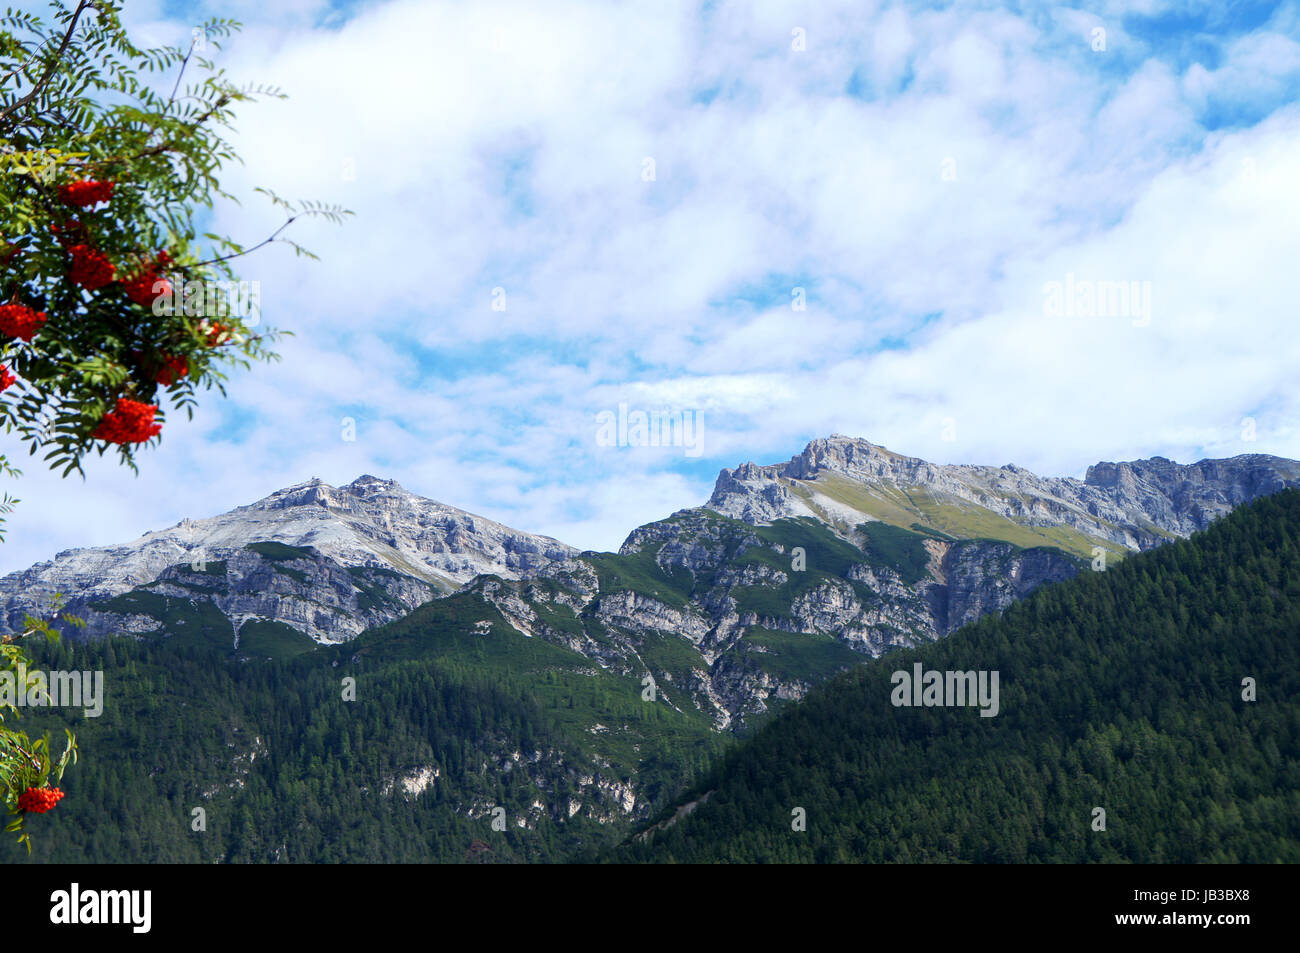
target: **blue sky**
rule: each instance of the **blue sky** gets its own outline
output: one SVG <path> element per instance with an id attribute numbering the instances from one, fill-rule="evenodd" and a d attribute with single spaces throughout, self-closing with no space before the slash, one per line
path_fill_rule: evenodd
<path id="1" fill-rule="evenodd" d="M 395 478 L 414 492 L 586 548 L 615 548 L 634 526 L 706 500 L 719 467 L 787 459 L 811 439 L 839 431 L 938 462 L 1015 463 L 1046 474 L 1080 476 L 1091 462 L 1162 455 L 1181 461 L 1254 452 L 1300 457 L 1294 291 L 1300 212 L 1300 13 L 1296 4 L 1135 2 L 1090 4 L 441 2 L 167 4 L 130 0 L 126 16 L 142 42 L 181 42 L 206 15 L 236 17 L 247 25 L 219 57 L 234 79 L 277 83 L 291 98 L 244 107 L 235 143 L 246 164 L 230 169 L 225 185 L 248 201 L 216 211 L 216 228 L 245 242 L 279 223 L 250 193 L 254 186 L 347 205 L 358 214 L 342 228 L 306 223 L 294 236 L 322 256 L 317 264 L 275 247 L 246 260 L 242 277 L 261 282 L 264 320 L 289 331 L 281 362 L 235 376 L 227 401 L 212 395 L 192 423 L 170 420 L 163 445 L 142 455 L 140 477 L 96 464 L 82 483 L 27 469 L 0 562 L 10 571 L 69 547 L 123 541 L 189 516 L 212 515 L 316 475 L 338 485 L 366 472 Z M 703 422 L 701 455 L 676 447 L 601 446 L 596 418 L 620 407 L 694 414 Z M 1054 317 L 1044 308 L 1046 285 L 1132 281 L 1151 290 L 1151 313 Z"/>

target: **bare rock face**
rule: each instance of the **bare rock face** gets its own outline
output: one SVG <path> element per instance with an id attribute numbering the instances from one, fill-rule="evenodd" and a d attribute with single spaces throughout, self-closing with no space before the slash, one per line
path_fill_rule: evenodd
<path id="1" fill-rule="evenodd" d="M 1045 583 L 1063 581 L 1077 574 L 1082 566 L 1057 550 L 1047 548 L 1023 550 L 1006 543 L 972 541 L 954 545 L 943 558 L 943 571 L 945 579 L 943 608 L 940 634 L 947 634 L 991 612 L 999 612 Z"/>
<path id="2" fill-rule="evenodd" d="M 1300 463 L 1268 455 L 1250 454 L 1222 460 L 1204 460 L 1188 465 L 1181 465 L 1160 457 L 1125 463 L 1100 463 L 1088 468 L 1084 482 L 1086 487 L 1103 493 L 1124 511 L 1136 512 L 1161 528 L 1183 536 L 1202 529 L 1237 506 L 1300 484 Z"/>
<path id="3" fill-rule="evenodd" d="M 708 505 L 719 512 L 750 523 L 768 523 L 780 518 L 815 515 L 814 511 L 791 493 L 787 485 L 781 481 L 781 472 L 776 468 L 758 466 L 752 463 L 745 463 L 733 470 L 724 469 L 718 477 L 714 493 Z"/>
<path id="4" fill-rule="evenodd" d="M 109 613 L 95 614 L 94 605 L 152 585 L 161 598 L 210 600 L 232 616 L 283 622 L 321 642 L 340 641 L 404 613 L 429 598 L 450 592 L 484 572 L 514 579 L 574 555 L 576 550 L 548 537 L 529 534 L 413 494 L 392 481 L 364 475 L 342 489 L 314 480 L 281 490 L 257 502 L 212 518 L 188 520 L 122 545 L 62 552 L 54 559 L 0 579 L 0 620 L 13 632 L 27 612 L 40 612 L 58 592 L 92 615 L 91 635 L 115 629 Z M 203 591 L 176 587 L 188 566 L 199 575 L 186 583 Z M 203 566 L 223 565 L 221 585 L 203 571 Z"/>
<path id="5" fill-rule="evenodd" d="M 1300 483 L 1300 462 L 1259 454 L 1181 465 L 1160 457 L 1125 463 L 1100 463 L 1088 469 L 1085 480 L 1037 476 L 1017 466 L 934 465 L 920 459 L 900 455 L 864 440 L 835 435 L 813 441 L 788 463 L 764 466 L 748 463 L 721 473 L 707 507 L 755 525 L 809 514 L 831 522 L 877 519 L 898 520 L 902 512 L 924 525 L 942 522 L 973 527 L 989 520 L 1033 528 L 1064 527 L 1106 544 L 1133 551 L 1148 549 L 1176 536 L 1188 536 L 1238 505 Z"/>

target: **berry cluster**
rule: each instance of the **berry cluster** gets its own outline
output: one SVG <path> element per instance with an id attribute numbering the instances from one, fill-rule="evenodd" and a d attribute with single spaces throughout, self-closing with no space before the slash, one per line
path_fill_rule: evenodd
<path id="1" fill-rule="evenodd" d="M 181 377 L 188 376 L 188 363 L 184 357 L 174 356 L 163 356 L 163 365 L 154 376 L 154 380 L 159 384 L 165 387 L 170 387 Z"/>
<path id="2" fill-rule="evenodd" d="M 173 261 L 167 251 L 161 251 L 150 261 L 142 261 L 134 274 L 120 279 L 116 277 L 117 269 L 106 254 L 92 244 L 85 225 L 74 218 L 60 224 L 51 224 L 51 230 L 70 258 L 69 281 L 93 292 L 116 282 L 120 283 L 127 298 L 140 306 L 152 307 L 158 298 L 172 294 L 172 284 L 161 275 Z M 115 408 L 102 417 L 92 434 L 92 438 L 118 444 L 142 444 L 160 433 L 162 424 L 154 421 L 158 406 L 119 396 Z M 0 336 L 30 341 L 48 316 L 20 303 L 0 305 Z M 81 180 L 59 187 L 59 198 L 68 206 L 84 209 L 112 200 L 116 182 Z M 162 354 L 157 363 L 151 361 L 143 364 L 144 373 L 162 386 L 171 387 L 190 372 L 186 357 Z M 226 325 L 205 323 L 198 328 L 211 348 L 233 342 L 232 329 Z M 7 367 L 0 366 L 0 392 L 19 380 Z M 6 242 L 0 242 L 0 262 L 8 262 L 19 250 Z"/>
<path id="3" fill-rule="evenodd" d="M 142 443 L 161 433 L 161 424 L 153 422 L 157 406 L 122 397 L 118 399 L 115 409 L 106 413 L 92 434 L 93 438 L 116 444 Z"/>
<path id="4" fill-rule="evenodd" d="M 84 243 L 71 246 L 69 250 L 72 260 L 69 276 L 73 282 L 93 291 L 114 282 L 115 268 L 103 252 Z"/>
<path id="5" fill-rule="evenodd" d="M 29 342 L 47 319 L 46 312 L 38 312 L 24 305 L 12 303 L 0 305 L 0 337 L 17 338 Z"/>
<path id="6" fill-rule="evenodd" d="M 135 276 L 121 280 L 126 294 L 133 302 L 143 306 L 152 306 L 157 297 L 171 295 L 171 284 L 160 274 L 160 270 L 171 264 L 171 257 L 166 251 L 162 251 L 156 257 L 153 263 L 143 266 Z"/>
<path id="7" fill-rule="evenodd" d="M 64 797 L 64 792 L 57 788 L 36 788 L 28 787 L 19 797 L 17 805 L 20 811 L 35 813 L 45 813 L 52 809 L 60 799 Z"/>
<path id="8" fill-rule="evenodd" d="M 60 187 L 59 192 L 60 198 L 65 204 L 76 207 L 86 207 L 110 200 L 115 185 L 113 181 L 103 182 L 83 180 Z"/>

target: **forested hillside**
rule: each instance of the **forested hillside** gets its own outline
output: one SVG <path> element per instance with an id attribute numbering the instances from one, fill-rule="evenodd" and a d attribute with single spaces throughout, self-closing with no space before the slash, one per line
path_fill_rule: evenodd
<path id="1" fill-rule="evenodd" d="M 611 853 L 615 861 L 681 862 L 837 861 L 852 862 L 1300 862 L 1300 492 L 1289 490 L 1240 508 L 1194 537 L 1133 557 L 1117 567 L 1046 588 L 938 643 L 888 654 L 825 683 L 721 759 L 711 776 L 678 802 L 695 806 L 673 823 L 674 807 L 667 808 L 655 829 Z M 891 674 L 918 662 L 927 670 L 984 670 L 1000 672 L 1000 712 L 988 718 L 972 707 L 894 707 Z M 1254 679 L 1257 700 L 1244 700 L 1244 679 Z M 806 831 L 794 830 L 798 807 L 806 813 Z M 1105 830 L 1096 830 L 1097 808 L 1105 810 Z"/>
<path id="2" fill-rule="evenodd" d="M 705 719 L 642 701 L 640 683 L 598 671 L 580 655 L 521 635 L 504 624 L 479 634 L 447 615 L 418 614 L 345 646 L 278 660 L 229 653 L 197 642 L 119 639 L 36 647 L 37 664 L 46 670 L 104 670 L 107 700 L 100 718 L 85 718 L 78 709 L 24 709 L 20 723 L 30 732 L 75 730 L 84 755 L 64 778 L 65 799 L 34 828 L 33 862 L 369 862 L 552 861 L 573 857 L 608 843 L 702 772 L 722 742 Z M 4 840 L 0 862 L 25 861 L 23 848 Z M 195 807 L 205 810 L 206 831 L 193 831 Z M 504 830 L 494 829 L 492 809 L 499 806 Z M 346 679 L 354 679 L 355 700 L 345 700 Z"/>

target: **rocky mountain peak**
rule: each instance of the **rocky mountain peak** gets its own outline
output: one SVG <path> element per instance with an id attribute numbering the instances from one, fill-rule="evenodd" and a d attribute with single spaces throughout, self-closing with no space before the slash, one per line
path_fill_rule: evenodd
<path id="1" fill-rule="evenodd" d="M 165 530 L 148 532 L 129 544 L 63 551 L 55 559 L 0 578 L 0 628 L 5 621 L 11 627 L 57 592 L 87 600 L 110 598 L 131 589 L 152 584 L 175 566 L 228 562 L 261 546 L 284 560 L 286 551 L 299 550 L 331 562 L 340 574 L 350 570 L 375 570 L 418 582 L 425 593 L 450 591 L 486 572 L 513 580 L 570 557 L 577 551 L 551 538 L 523 532 L 409 492 L 393 481 L 364 475 L 341 489 L 314 478 L 274 492 L 258 501 L 214 517 L 184 520 Z M 264 618 L 281 619 L 284 609 L 277 604 L 264 606 Z M 294 596 L 310 602 L 313 597 L 306 586 Z"/>
<path id="2" fill-rule="evenodd" d="M 366 474 L 359 477 L 342 489 L 356 493 L 390 492 L 410 495 L 400 484 L 393 480 L 381 478 L 370 474 Z"/>
<path id="3" fill-rule="evenodd" d="M 1300 483 L 1300 462 L 1256 454 L 1183 465 L 1163 457 L 1119 463 L 1103 462 L 1088 468 L 1085 480 L 1038 476 L 1018 466 L 939 465 L 894 452 L 866 440 L 837 434 L 812 441 L 787 463 L 762 466 L 750 463 L 720 473 L 707 508 L 757 525 L 784 518 L 811 516 L 846 529 L 878 519 L 906 528 L 918 524 L 957 537 L 992 535 L 1025 543 L 1037 537 L 1085 556 L 1091 548 L 1088 538 L 1116 547 L 1116 553 L 1146 548 L 1202 528 L 1237 505 Z M 1054 526 L 1073 531 L 1065 534 L 1045 532 Z"/>
<path id="4" fill-rule="evenodd" d="M 900 477 L 916 482 L 931 476 L 932 465 L 923 460 L 898 454 L 864 439 L 833 435 L 828 438 L 820 438 L 812 441 L 782 469 L 781 475 L 792 479 L 807 480 L 815 479 L 819 473 L 828 471 L 859 478 L 880 477 L 895 478 Z"/>

